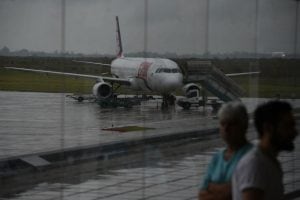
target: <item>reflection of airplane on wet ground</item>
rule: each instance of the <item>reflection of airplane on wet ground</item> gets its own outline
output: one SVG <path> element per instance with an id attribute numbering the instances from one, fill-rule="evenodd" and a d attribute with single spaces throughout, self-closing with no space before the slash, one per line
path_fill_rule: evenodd
<path id="1" fill-rule="evenodd" d="M 171 93 L 182 87 L 185 94 L 192 89 L 201 89 L 197 84 L 189 83 L 183 86 L 183 75 L 179 66 L 172 60 L 160 58 L 139 58 L 123 57 L 123 51 L 118 17 L 116 17 L 118 53 L 117 58 L 112 61 L 111 64 L 98 63 L 85 61 L 75 61 L 78 62 L 100 65 L 110 67 L 112 76 L 110 77 L 91 75 L 70 73 L 24 68 L 6 67 L 8 68 L 18 70 L 35 72 L 73 76 L 96 79 L 97 83 L 93 87 L 93 95 L 98 99 L 107 99 L 113 96 L 114 92 L 113 85 L 115 84 L 128 86 L 133 90 L 156 93 L 163 96 L 162 108 L 166 108 L 170 104 L 174 104 L 174 97 Z M 217 90 L 214 86 L 211 90 Z M 244 73 L 239 73 L 243 75 Z M 210 88 L 211 85 L 207 87 Z"/>

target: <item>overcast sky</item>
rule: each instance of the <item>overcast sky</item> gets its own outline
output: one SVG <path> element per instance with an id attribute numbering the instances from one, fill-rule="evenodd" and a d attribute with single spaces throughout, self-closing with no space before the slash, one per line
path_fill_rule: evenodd
<path id="1" fill-rule="evenodd" d="M 142 51 L 146 50 L 159 53 L 172 52 L 179 54 L 201 53 L 205 52 L 206 41 L 208 41 L 208 50 L 213 53 L 236 52 L 240 51 L 255 52 L 256 14 L 255 0 L 209 0 L 209 18 L 207 18 L 207 0 L 82 0 L 66 0 L 65 50 L 77 53 L 89 53 L 112 54 L 116 53 L 115 30 L 115 16 L 119 15 L 123 45 L 125 53 Z M 27 49 L 35 51 L 42 51 L 51 52 L 61 50 L 61 14 L 62 0 L 0 0 L 0 48 L 6 46 L 13 50 Z M 277 51 L 289 53 L 293 53 L 295 48 L 296 18 L 296 2 L 292 0 L 259 0 L 257 45 L 258 52 L 272 52 Z M 206 38 L 207 26 L 209 34 Z"/>

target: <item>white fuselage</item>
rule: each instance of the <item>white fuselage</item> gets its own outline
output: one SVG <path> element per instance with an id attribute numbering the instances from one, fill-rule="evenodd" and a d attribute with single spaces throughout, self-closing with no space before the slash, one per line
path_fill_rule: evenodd
<path id="1" fill-rule="evenodd" d="M 135 90 L 148 91 L 157 92 L 161 94 L 169 94 L 177 89 L 182 86 L 183 76 L 180 69 L 176 63 L 168 59 L 154 58 L 118 58 L 113 60 L 111 64 L 111 73 L 115 76 L 119 78 L 128 79 L 131 84 L 131 88 Z"/>

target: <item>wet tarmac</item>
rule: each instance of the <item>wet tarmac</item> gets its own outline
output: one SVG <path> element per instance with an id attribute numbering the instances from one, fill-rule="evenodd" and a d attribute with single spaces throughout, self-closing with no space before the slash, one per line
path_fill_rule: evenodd
<path id="1" fill-rule="evenodd" d="M 177 130 L 181 130 L 193 128 L 192 123 L 195 124 L 200 118 L 213 118 L 213 113 L 209 110 L 203 113 L 203 109 L 196 109 L 187 111 L 177 107 L 163 112 L 159 109 L 160 102 L 155 100 L 142 103 L 142 105 L 134 107 L 130 109 L 120 108 L 108 109 L 101 109 L 98 104 L 88 102 L 80 103 L 65 97 L 65 94 L 45 93 L 9 92 L 0 92 L 0 108 L 1 112 L 0 117 L 0 159 L 14 156 L 54 150 L 113 141 L 137 137 L 143 137 L 144 134 L 153 134 L 162 133 L 168 130 L 180 122 L 180 126 L 176 127 Z M 103 128 L 120 127 L 130 125 L 139 125 L 143 127 L 156 128 L 155 131 L 145 131 L 121 133 L 113 131 L 104 131 Z"/>
<path id="2" fill-rule="evenodd" d="M 115 200 L 119 199 L 138 200 L 146 199 L 157 200 L 187 200 L 196 199 L 198 188 L 212 154 L 218 150 L 222 144 L 217 136 L 217 138 L 205 141 L 190 141 L 186 144 L 178 145 L 172 145 L 162 148 L 155 148 L 147 146 L 135 155 L 126 157 L 125 159 L 114 162 L 114 167 L 104 167 L 101 162 L 95 161 L 61 169 L 54 172 L 49 172 L 41 178 L 38 183 L 22 185 L 21 190 L 2 197 L 1 200 L 55 200 L 59 199 L 64 200 L 91 200 L 104 199 Z M 288 153 L 280 155 L 280 159 L 283 164 L 285 191 L 288 193 L 299 189 L 300 185 L 300 171 L 295 167 L 300 165 L 300 152 L 298 148 L 294 153 Z M 296 146 L 300 147 L 300 141 L 298 137 Z M 29 178 L 38 178 L 33 175 Z M 254 130 L 250 128 L 250 133 Z"/>
<path id="3" fill-rule="evenodd" d="M 0 159 L 16 156 L 67 148 L 116 141 L 133 138 L 167 133 L 193 129 L 201 129 L 213 126 L 216 126 L 212 109 L 208 107 L 204 110 L 202 107 L 189 110 L 184 110 L 179 107 L 175 107 L 171 108 L 167 111 L 160 111 L 160 100 L 154 100 L 143 102 L 141 106 L 136 106 L 131 109 L 120 108 L 108 109 L 101 109 L 96 103 L 79 103 L 66 97 L 66 94 L 48 93 L 12 92 L 6 92 L 0 91 Z M 120 127 L 130 125 L 138 125 L 143 127 L 154 128 L 154 130 L 149 130 L 123 133 L 112 131 L 104 131 L 103 128 Z M 264 101 L 264 99 L 243 99 L 251 113 L 253 109 L 258 103 Z M 290 100 L 295 107 L 300 107 L 300 100 Z"/>
<path id="4" fill-rule="evenodd" d="M 140 106 L 129 109 L 122 108 L 110 109 L 101 109 L 96 103 L 79 103 L 71 99 L 66 98 L 64 94 L 15 92 L 0 92 L 0 159 L 3 159 L 42 152 L 124 140 L 182 131 L 205 129 L 218 126 L 214 112 L 209 108 L 204 110 L 200 108 L 188 110 L 183 110 L 179 107 L 175 107 L 163 112 L 159 107 L 160 102 L 156 100 L 145 102 Z M 48 173 L 36 183 L 23 186 L 21 190 L 1 199 L 82 199 L 86 200 L 107 199 L 195 199 L 201 176 L 207 165 L 212 153 L 216 151 L 222 144 L 217 136 L 214 140 L 202 141 L 188 141 L 187 143 L 170 145 L 158 149 L 147 145 L 134 156 L 121 161 L 116 162 L 114 167 L 107 168 L 97 161 L 70 167 L 63 168 L 55 172 Z M 299 149 L 293 154 L 283 154 L 281 160 L 287 163 L 285 169 L 289 175 L 285 177 L 287 191 L 292 191 L 299 187 L 299 170 L 295 170 L 295 166 L 299 166 Z M 115 131 L 104 131 L 103 128 L 124 126 L 137 125 L 155 129 L 122 133 Z M 265 99 L 243 99 L 249 109 L 250 113 L 259 102 L 265 101 Z M 294 107 L 300 108 L 300 100 L 290 100 Z"/>
<path id="5" fill-rule="evenodd" d="M 46 174 L 42 180 L 37 184 L 27 184 L 18 192 L 3 196 L 3 199 L 13 199 L 17 200 L 30 199 L 80 199 L 84 200 L 91 199 L 195 199 L 201 175 L 206 167 L 212 153 L 220 142 L 217 140 L 206 141 L 204 145 L 198 145 L 201 143 L 195 142 L 191 142 L 187 145 L 182 145 L 170 146 L 163 148 L 155 148 L 148 146 L 133 156 L 129 156 L 122 160 L 116 161 L 114 167 L 104 167 L 100 162 L 94 161 L 71 167 L 63 168 L 52 173 Z M 206 148 L 205 153 L 198 154 Z"/>

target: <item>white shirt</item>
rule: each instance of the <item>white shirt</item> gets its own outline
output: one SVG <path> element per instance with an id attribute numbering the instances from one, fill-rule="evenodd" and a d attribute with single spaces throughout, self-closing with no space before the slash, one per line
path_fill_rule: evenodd
<path id="1" fill-rule="evenodd" d="M 283 183 L 283 174 L 280 165 L 278 161 L 272 159 L 263 153 L 261 151 L 257 146 L 250 151 L 242 158 L 237 166 L 232 178 L 232 190 L 233 200 L 242 200 L 242 192 L 246 189 L 254 188 L 262 190 L 264 193 L 264 200 L 272 200 L 283 199 L 284 190 Z"/>

